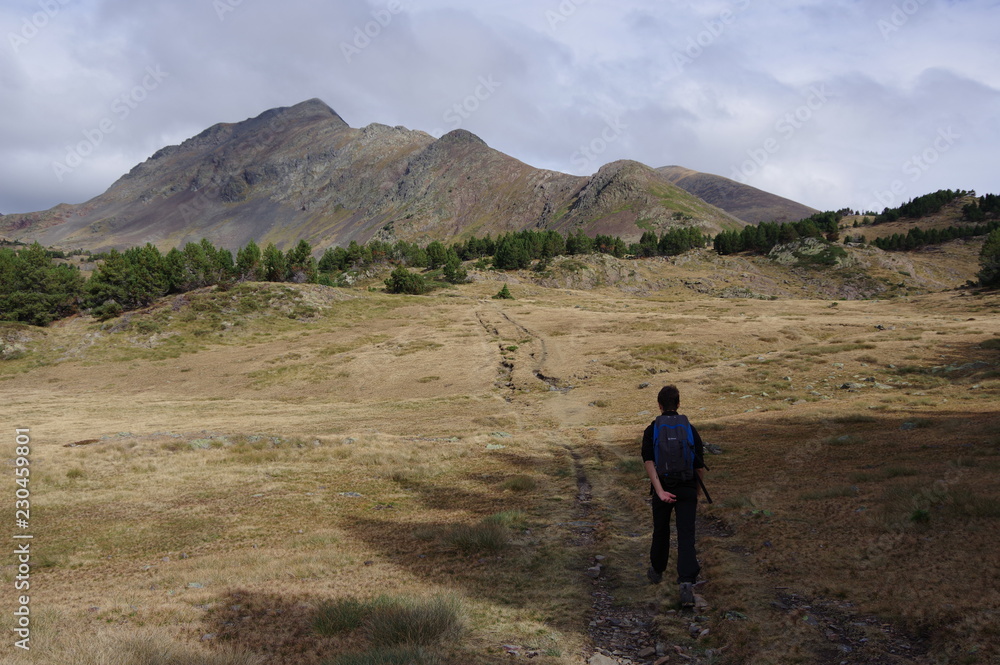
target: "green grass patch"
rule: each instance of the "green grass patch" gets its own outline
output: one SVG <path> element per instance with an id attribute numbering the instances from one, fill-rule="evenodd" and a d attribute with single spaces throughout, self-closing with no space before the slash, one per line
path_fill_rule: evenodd
<path id="1" fill-rule="evenodd" d="M 500 523 L 484 521 L 477 524 L 469 525 L 459 525 L 454 527 L 446 533 L 443 539 L 445 544 L 453 547 L 466 554 L 479 553 L 498 553 L 503 551 L 509 546 L 509 530 Z"/>
<path id="2" fill-rule="evenodd" d="M 503 489 L 519 492 L 526 492 L 536 489 L 537 483 L 532 477 L 522 474 L 513 476 L 505 480 L 502 485 Z"/>
<path id="3" fill-rule="evenodd" d="M 755 505 L 750 497 L 743 495 L 736 495 L 738 496 L 728 497 L 722 501 L 722 506 L 727 508 L 736 509 L 751 508 Z"/>
<path id="4" fill-rule="evenodd" d="M 628 459 L 619 461 L 616 466 L 616 469 L 623 473 L 630 475 L 635 475 L 644 474 L 645 470 L 643 459 Z M 697 428 L 701 431 L 701 426 Z"/>
<path id="5" fill-rule="evenodd" d="M 524 529 L 527 525 L 527 514 L 519 510 L 510 510 L 494 514 L 487 517 L 482 520 L 482 524 L 495 524 L 510 529 Z"/>
<path id="6" fill-rule="evenodd" d="M 409 342 L 399 347 L 393 354 L 397 356 L 403 356 L 412 354 L 427 350 L 434 350 L 443 348 L 443 344 L 427 340 L 414 340 L 416 341 Z"/>
<path id="7" fill-rule="evenodd" d="M 437 643 L 447 636 L 457 635 L 462 627 L 455 602 L 440 597 L 427 600 L 397 599 L 383 597 L 376 600 L 365 623 L 365 631 L 372 646 L 384 648 L 402 645 L 425 646 Z"/>
<path id="8" fill-rule="evenodd" d="M 325 636 L 331 636 L 355 630 L 361 627 L 364 621 L 370 613 L 370 606 L 355 598 L 344 598 L 324 603 L 320 606 L 313 621 L 313 629 L 319 634 Z"/>
<path id="9" fill-rule="evenodd" d="M 457 602 L 444 598 L 418 599 L 381 596 L 365 601 L 348 597 L 325 603 L 317 609 L 313 622 L 315 632 L 325 637 L 361 630 L 370 646 L 368 650 L 343 654 L 324 662 L 333 665 L 388 665 L 435 664 L 441 662 L 439 656 L 423 648 L 438 644 L 447 638 L 456 638 L 463 629 Z"/>

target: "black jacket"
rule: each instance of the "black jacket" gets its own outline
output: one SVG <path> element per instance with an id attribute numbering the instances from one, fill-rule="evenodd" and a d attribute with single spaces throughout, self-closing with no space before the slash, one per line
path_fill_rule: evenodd
<path id="1" fill-rule="evenodd" d="M 653 438 L 655 419 L 644 431 L 641 451 L 643 462 L 650 461 L 655 461 L 655 443 Z M 696 428 L 691 424 L 695 447 L 695 456 L 694 469 L 704 468 L 704 444 Z M 697 477 L 687 481 L 668 480 L 661 475 L 661 483 L 664 488 L 671 487 L 698 487 Z M 679 415 L 676 411 L 669 411 L 662 414 L 668 416 Z"/>

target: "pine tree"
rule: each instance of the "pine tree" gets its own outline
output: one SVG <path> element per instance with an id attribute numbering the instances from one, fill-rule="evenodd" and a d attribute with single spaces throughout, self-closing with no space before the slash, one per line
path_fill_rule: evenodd
<path id="1" fill-rule="evenodd" d="M 501 289 L 497 294 L 493 296 L 493 299 L 514 299 L 508 288 L 506 282 Z"/>
<path id="2" fill-rule="evenodd" d="M 286 271 L 288 278 L 297 283 L 314 282 L 317 274 L 317 264 L 312 255 L 312 245 L 302 238 L 295 247 L 289 250 L 285 257 Z"/>
<path id="3" fill-rule="evenodd" d="M 427 259 L 427 267 L 432 270 L 442 267 L 446 262 L 448 258 L 448 252 L 442 243 L 438 241 L 433 241 L 426 247 Z"/>
<path id="4" fill-rule="evenodd" d="M 457 253 L 454 249 L 448 250 L 447 259 L 444 265 L 443 273 L 446 281 L 455 284 L 467 282 L 468 278 L 467 271 L 462 264 L 462 262 Z"/>
<path id="5" fill-rule="evenodd" d="M 258 245 L 251 239 L 248 244 L 239 250 L 237 254 L 235 270 L 236 270 L 236 279 L 240 281 L 256 281 L 260 280 L 262 254 Z"/>
<path id="6" fill-rule="evenodd" d="M 284 255 L 273 243 L 269 243 L 263 253 L 262 258 L 263 280 L 273 282 L 284 282 L 286 279 L 286 264 Z"/>
<path id="7" fill-rule="evenodd" d="M 53 263 L 51 256 L 38 242 L 16 253 L 8 249 L 0 249 L 0 320 L 19 321 L 34 325 L 44 326 L 56 319 L 70 315 L 76 311 L 83 289 L 84 281 L 78 270 L 70 266 Z"/>
<path id="8" fill-rule="evenodd" d="M 981 285 L 985 287 L 996 287 L 1000 286 L 1000 229 L 996 229 L 988 235 L 980 254 L 980 271 L 978 275 Z"/>

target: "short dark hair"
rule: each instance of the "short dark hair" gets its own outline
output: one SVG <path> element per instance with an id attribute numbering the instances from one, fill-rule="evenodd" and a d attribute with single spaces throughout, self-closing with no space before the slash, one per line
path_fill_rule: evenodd
<path id="1" fill-rule="evenodd" d="M 664 411 L 676 411 L 679 405 L 679 391 L 675 385 L 666 385 L 658 393 L 657 401 Z"/>

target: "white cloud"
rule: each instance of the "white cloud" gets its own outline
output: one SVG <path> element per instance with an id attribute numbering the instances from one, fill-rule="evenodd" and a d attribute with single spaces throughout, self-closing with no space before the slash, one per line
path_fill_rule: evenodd
<path id="1" fill-rule="evenodd" d="M 238 121 L 272 108 L 320 96 L 354 126 L 377 122 L 445 132 L 458 123 L 506 153 L 536 166 L 584 174 L 614 159 L 630 158 L 655 166 L 677 164 L 730 177 L 763 149 L 767 160 L 743 171 L 748 183 L 819 208 L 865 207 L 899 180 L 907 198 L 948 186 L 1000 192 L 991 165 L 1000 143 L 1000 46 L 993 35 L 1000 13 L 996 1 L 880 0 L 876 2 L 799 0 L 772 5 L 745 0 L 694 2 L 652 0 L 423 0 L 323 1 L 197 0 L 139 4 L 122 0 L 20 0 L 0 8 L 0 112 L 0 212 L 28 211 L 91 198 L 166 142 L 177 142 L 215 123 Z M 109 118 L 115 125 L 79 164 L 60 179 L 53 168 Z M 924 169 L 911 164 L 948 128 L 958 137 Z M 137 100 L 130 97 L 152 66 L 170 74 Z M 826 102 L 809 105 L 810 89 L 826 89 Z M 42 3 L 60 10 L 40 19 Z M 603 148 L 582 160 L 581 148 Z M 130 108 L 122 118 L 122 96 Z"/>

